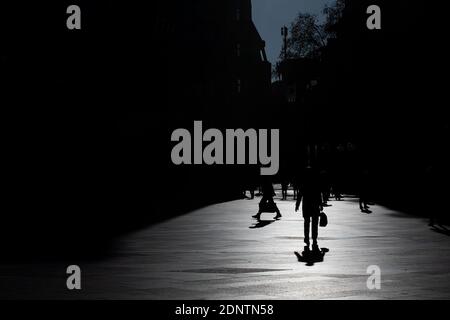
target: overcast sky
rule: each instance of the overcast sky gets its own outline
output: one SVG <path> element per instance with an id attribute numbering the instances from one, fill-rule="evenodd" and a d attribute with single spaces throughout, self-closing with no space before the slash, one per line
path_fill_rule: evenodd
<path id="1" fill-rule="evenodd" d="M 277 61 L 281 48 L 282 41 L 281 32 L 281 28 L 284 24 L 289 27 L 291 22 L 292 23 L 299 11 L 320 14 L 324 5 L 327 3 L 335 2 L 332 0 L 252 0 L 253 12 L 253 20 L 261 36 L 266 42 L 266 49 L 269 61 L 273 63 Z"/>

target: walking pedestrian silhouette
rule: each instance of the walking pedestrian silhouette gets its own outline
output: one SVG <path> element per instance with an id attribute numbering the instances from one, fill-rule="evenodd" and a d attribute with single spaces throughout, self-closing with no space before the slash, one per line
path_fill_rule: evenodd
<path id="1" fill-rule="evenodd" d="M 359 193 L 360 197 L 359 200 L 359 204 L 361 212 L 369 214 L 372 213 L 368 204 L 369 184 L 369 171 L 367 170 L 363 170 L 360 177 L 359 186 Z"/>
<path id="2" fill-rule="evenodd" d="M 311 226 L 311 231 L 313 243 L 313 251 L 316 252 L 320 251 L 317 240 L 318 234 L 319 219 L 320 213 L 323 210 L 321 189 L 315 172 L 312 167 L 307 167 L 303 176 L 303 180 L 300 185 L 299 191 L 295 207 L 297 213 L 302 202 L 302 212 L 304 220 L 304 235 L 305 251 L 309 250 L 310 242 L 310 228 Z"/>
<path id="3" fill-rule="evenodd" d="M 287 200 L 287 196 L 289 183 L 286 179 L 283 179 L 282 183 L 281 181 L 282 195 L 282 200 Z"/>
<path id="4" fill-rule="evenodd" d="M 275 195 L 274 189 L 272 183 L 266 180 L 263 184 L 262 189 L 262 193 L 263 195 L 261 200 L 259 204 L 259 210 L 257 214 L 252 217 L 260 220 L 261 214 L 265 212 L 273 213 L 277 213 L 275 219 L 277 219 L 281 218 L 281 214 L 276 204 L 273 199 Z"/>

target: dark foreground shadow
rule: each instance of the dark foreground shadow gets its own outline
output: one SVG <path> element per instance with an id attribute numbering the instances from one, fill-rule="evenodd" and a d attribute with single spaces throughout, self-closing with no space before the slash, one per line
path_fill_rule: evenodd
<path id="1" fill-rule="evenodd" d="M 253 225 L 249 227 L 251 229 L 262 228 L 267 226 L 273 223 L 278 220 L 273 219 L 275 220 L 257 220 Z"/>
<path id="2" fill-rule="evenodd" d="M 305 263 L 307 267 L 308 266 L 312 266 L 316 263 L 323 262 L 324 260 L 325 254 L 330 251 L 329 250 L 328 248 L 322 248 L 317 251 L 308 249 L 307 250 L 305 249 L 301 254 L 297 252 L 294 252 L 299 262 Z"/>
<path id="3" fill-rule="evenodd" d="M 431 228 L 431 230 L 438 233 L 443 234 L 447 236 L 450 236 L 450 229 L 442 225 L 433 225 Z"/>

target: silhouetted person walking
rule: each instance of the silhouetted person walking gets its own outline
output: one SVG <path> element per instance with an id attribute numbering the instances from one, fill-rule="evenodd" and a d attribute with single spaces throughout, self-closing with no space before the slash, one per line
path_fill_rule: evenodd
<path id="1" fill-rule="evenodd" d="M 259 220 L 262 213 L 265 212 L 276 212 L 277 214 L 275 218 L 275 219 L 279 219 L 281 216 L 281 214 L 278 208 L 273 199 L 275 195 L 274 189 L 272 183 L 268 182 L 265 182 L 262 187 L 262 193 L 263 195 L 261 200 L 259 204 L 259 210 L 257 214 L 252 217 L 255 218 Z"/>
<path id="2" fill-rule="evenodd" d="M 333 191 L 334 195 L 336 201 L 341 201 L 342 199 L 342 195 L 338 187 L 336 185 L 333 187 Z"/>
<path id="3" fill-rule="evenodd" d="M 369 184 L 369 174 L 368 170 L 364 170 L 361 175 L 360 177 L 359 186 L 359 196 L 360 194 L 359 202 L 360 210 L 364 213 L 370 213 L 372 212 L 368 209 L 370 208 L 368 204 Z"/>
<path id="4" fill-rule="evenodd" d="M 313 251 L 319 251 L 318 243 L 317 243 L 320 212 L 323 210 L 321 189 L 316 177 L 312 168 L 306 168 L 304 178 L 300 186 L 295 208 L 296 212 L 298 211 L 301 203 L 302 203 L 302 212 L 304 220 L 304 241 L 308 249 L 310 244 L 310 225 L 311 229 L 313 244 Z"/>
<path id="5" fill-rule="evenodd" d="M 334 195 L 336 201 L 340 201 L 342 200 L 341 181 L 341 174 L 335 171 L 334 172 L 332 180 L 332 191 Z"/>
<path id="6" fill-rule="evenodd" d="M 294 181 L 292 184 L 293 192 L 294 196 L 294 200 L 296 200 L 298 195 L 299 189 L 299 185 L 298 181 Z"/>
<path id="7" fill-rule="evenodd" d="M 286 200 L 287 199 L 287 195 L 289 183 L 287 181 L 283 181 L 281 184 L 282 192 L 282 200 Z"/>
<path id="8" fill-rule="evenodd" d="M 319 178 L 320 187 L 322 198 L 322 205 L 324 206 L 328 206 L 328 204 L 330 193 L 330 187 L 328 179 L 328 174 L 326 170 L 322 170 L 320 173 Z"/>

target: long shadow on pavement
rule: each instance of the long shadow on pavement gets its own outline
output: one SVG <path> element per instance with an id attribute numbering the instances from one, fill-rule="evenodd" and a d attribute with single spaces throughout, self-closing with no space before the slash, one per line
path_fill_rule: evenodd
<path id="1" fill-rule="evenodd" d="M 438 233 L 443 234 L 447 236 L 450 236 L 450 229 L 442 225 L 436 226 L 437 225 L 433 225 L 430 229 L 431 230 Z"/>
<path id="2" fill-rule="evenodd" d="M 251 229 L 262 228 L 267 226 L 273 223 L 278 220 L 259 220 L 251 226 L 249 228 Z"/>

